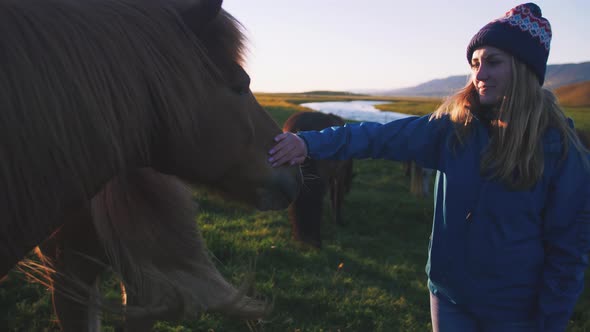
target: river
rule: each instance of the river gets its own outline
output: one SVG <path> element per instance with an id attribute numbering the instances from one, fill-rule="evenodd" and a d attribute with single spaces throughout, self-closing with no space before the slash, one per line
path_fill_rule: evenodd
<path id="1" fill-rule="evenodd" d="M 358 101 L 334 102 L 314 102 L 300 104 L 302 106 L 324 113 L 331 113 L 339 116 L 345 119 L 360 121 L 366 121 L 382 123 L 386 123 L 390 121 L 410 116 L 406 114 L 386 111 L 381 111 L 374 107 L 374 105 L 390 103 L 392 102 L 378 101 L 356 100 Z"/>

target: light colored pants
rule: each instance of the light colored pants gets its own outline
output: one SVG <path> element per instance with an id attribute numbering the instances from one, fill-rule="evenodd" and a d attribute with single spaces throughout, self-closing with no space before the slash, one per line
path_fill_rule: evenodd
<path id="1" fill-rule="evenodd" d="M 525 332 L 537 332 L 538 322 L 534 320 L 528 321 L 511 322 L 503 321 L 483 321 L 475 317 L 469 312 L 457 305 L 445 299 L 430 293 L 430 303 L 433 332 Z"/>

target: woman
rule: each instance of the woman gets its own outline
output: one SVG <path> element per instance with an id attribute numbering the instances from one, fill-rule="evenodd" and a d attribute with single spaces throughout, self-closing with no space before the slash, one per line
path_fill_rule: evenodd
<path id="1" fill-rule="evenodd" d="M 588 153 L 577 138 L 571 120 L 567 119 L 552 93 L 542 88 L 551 37 L 551 27 L 536 4 L 528 3 L 515 7 L 504 16 L 485 25 L 473 38 L 467 47 L 467 58 L 472 71 L 470 83 L 455 95 L 449 98 L 431 116 L 406 118 L 385 124 L 365 123 L 330 128 L 319 132 L 284 133 L 276 137 L 277 144 L 269 152 L 272 165 L 302 163 L 306 157 L 317 159 L 380 158 L 402 161 L 415 160 L 420 166 L 438 170 L 435 191 L 435 213 L 426 269 L 431 297 L 433 331 L 564 331 L 575 304 L 582 291 L 590 246 L 590 177 Z"/>

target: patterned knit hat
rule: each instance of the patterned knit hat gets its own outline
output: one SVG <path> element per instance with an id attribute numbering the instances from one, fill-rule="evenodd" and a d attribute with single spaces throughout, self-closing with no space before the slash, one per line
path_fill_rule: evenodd
<path id="1" fill-rule="evenodd" d="M 490 46 L 498 48 L 512 55 L 527 65 L 537 76 L 541 85 L 543 85 L 546 71 L 546 63 L 548 58 L 552 33 L 550 25 L 548 20 L 542 17 L 541 9 L 535 3 L 528 3 L 519 5 L 507 12 L 504 16 L 493 21 L 484 26 L 471 40 L 467 48 L 467 61 L 471 63 L 472 54 L 477 49 L 483 46 Z"/>

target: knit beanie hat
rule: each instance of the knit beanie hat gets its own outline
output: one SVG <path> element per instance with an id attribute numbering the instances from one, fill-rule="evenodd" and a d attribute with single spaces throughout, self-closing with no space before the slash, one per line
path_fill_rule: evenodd
<path id="1" fill-rule="evenodd" d="M 469 63 L 475 50 L 483 46 L 491 46 L 502 50 L 512 55 L 527 65 L 536 74 L 541 85 L 543 85 L 546 71 L 546 63 L 548 58 L 552 33 L 549 21 L 542 16 L 541 10 L 535 3 L 525 3 L 517 6 L 510 10 L 504 16 L 493 21 L 484 26 L 478 33 L 473 36 L 467 48 L 467 59 Z"/>

